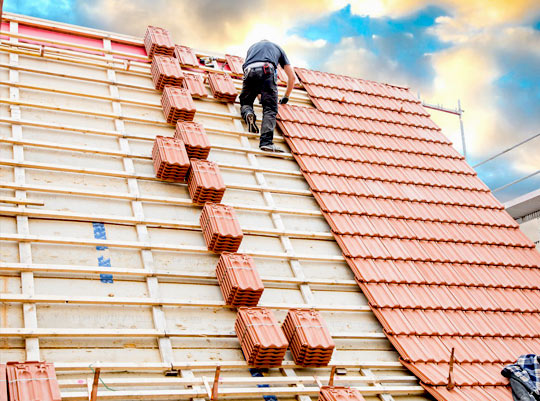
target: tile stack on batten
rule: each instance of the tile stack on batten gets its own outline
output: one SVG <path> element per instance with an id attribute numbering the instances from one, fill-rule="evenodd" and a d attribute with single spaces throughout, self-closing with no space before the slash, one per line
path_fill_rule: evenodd
<path id="1" fill-rule="evenodd" d="M 329 362 L 335 345 L 319 313 L 311 310 L 291 310 L 282 329 L 270 309 L 256 307 L 264 289 L 263 285 L 251 256 L 237 252 L 243 239 L 243 233 L 233 208 L 221 203 L 226 188 L 218 166 L 215 162 L 206 160 L 211 147 L 203 125 L 193 121 L 196 111 L 192 97 L 203 98 L 208 96 L 201 74 L 182 71 L 182 67 L 193 69 L 199 67 L 198 59 L 190 47 L 174 45 L 167 30 L 148 26 L 144 42 L 148 54 L 152 59 L 151 73 L 155 88 L 163 91 L 162 102 L 164 115 L 167 122 L 175 125 L 174 137 L 156 137 L 152 154 L 157 178 L 174 182 L 187 182 L 190 196 L 194 203 L 203 205 L 200 222 L 205 243 L 210 251 L 220 254 L 216 275 L 226 304 L 240 308 L 235 327 L 242 351 L 248 364 L 259 367 L 275 367 L 281 365 L 290 341 L 293 357 L 298 364 L 304 366 L 326 366 Z M 229 73 L 210 72 L 207 77 L 214 99 L 225 102 L 234 102 L 238 94 Z M 242 58 L 228 56 L 232 73 L 240 74 Z"/>

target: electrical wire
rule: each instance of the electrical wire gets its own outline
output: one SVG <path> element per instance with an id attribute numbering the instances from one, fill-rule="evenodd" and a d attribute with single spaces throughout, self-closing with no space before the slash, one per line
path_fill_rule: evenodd
<path id="1" fill-rule="evenodd" d="M 103 385 L 105 388 L 111 391 L 119 391 L 117 390 L 112 388 L 107 385 L 100 376 L 99 379 L 99 380 Z M 91 364 L 87 367 L 89 367 L 94 374 L 95 374 L 95 370 L 92 368 L 92 364 Z"/>

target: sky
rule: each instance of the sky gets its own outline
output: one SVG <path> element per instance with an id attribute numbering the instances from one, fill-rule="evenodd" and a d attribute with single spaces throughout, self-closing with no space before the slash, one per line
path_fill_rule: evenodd
<path id="1" fill-rule="evenodd" d="M 176 43 L 215 53 L 230 53 L 243 56 L 251 43 L 266 38 L 283 46 L 293 65 L 407 86 L 425 102 L 456 109 L 459 98 L 462 108 L 468 161 L 473 165 L 507 148 L 540 132 L 540 1 L 531 0 L 283 0 L 4 0 L 4 10 L 17 13 L 143 37 L 147 25 L 161 26 L 170 30 Z M 526 144 L 478 168 L 478 176 L 493 189 L 540 170 L 540 136 Z M 430 110 L 435 121 L 461 152 L 460 125 L 456 116 Z M 534 177 L 496 193 L 500 200 L 505 201 L 540 188 L 540 173 Z"/>

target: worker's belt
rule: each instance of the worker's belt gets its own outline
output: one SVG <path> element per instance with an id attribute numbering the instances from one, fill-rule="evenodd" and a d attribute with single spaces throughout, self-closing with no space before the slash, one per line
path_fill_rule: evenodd
<path id="1" fill-rule="evenodd" d="M 255 62 L 248 65 L 244 68 L 244 74 L 247 75 L 253 69 L 262 69 L 265 74 L 269 74 L 274 72 L 275 67 L 270 63 L 266 62 Z"/>

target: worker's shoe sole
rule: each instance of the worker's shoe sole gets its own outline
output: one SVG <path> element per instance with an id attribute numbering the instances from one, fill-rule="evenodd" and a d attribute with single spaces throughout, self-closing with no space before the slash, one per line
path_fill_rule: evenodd
<path id="1" fill-rule="evenodd" d="M 266 145 L 260 146 L 260 150 L 267 152 L 280 153 L 284 153 L 284 150 L 280 148 L 273 144 L 271 145 Z"/>
<path id="2" fill-rule="evenodd" d="M 259 130 L 255 122 L 255 115 L 251 113 L 246 116 L 246 122 L 248 127 L 248 131 L 252 133 L 259 133 Z"/>

